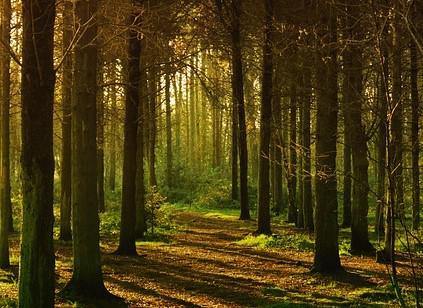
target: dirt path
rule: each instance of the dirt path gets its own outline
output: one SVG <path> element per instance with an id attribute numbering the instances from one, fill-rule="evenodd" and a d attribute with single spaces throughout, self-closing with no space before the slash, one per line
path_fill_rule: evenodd
<path id="1" fill-rule="evenodd" d="M 107 288 L 114 294 L 124 298 L 129 307 L 270 307 L 347 306 L 359 304 L 386 307 L 388 303 L 394 305 L 392 298 L 383 291 L 388 282 L 384 265 L 376 264 L 372 258 L 350 257 L 342 258 L 342 262 L 349 273 L 332 278 L 309 274 L 313 253 L 293 250 L 277 249 L 270 251 L 236 245 L 235 242 L 254 230 L 255 221 L 242 222 L 234 218 L 221 218 L 193 212 L 178 212 L 175 218 L 182 231 L 172 236 L 171 244 L 137 246 L 140 257 L 122 257 L 108 254 L 116 248 L 116 242 L 103 242 L 103 270 Z M 58 245 L 57 266 L 58 290 L 71 277 L 71 246 Z M 57 306 L 64 307 L 72 306 L 58 299 Z M 407 268 L 400 268 L 400 273 L 405 274 Z M 287 229 L 279 232 L 294 232 Z"/>

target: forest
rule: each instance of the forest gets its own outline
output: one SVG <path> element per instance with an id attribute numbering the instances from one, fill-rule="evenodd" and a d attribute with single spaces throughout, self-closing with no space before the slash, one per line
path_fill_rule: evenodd
<path id="1" fill-rule="evenodd" d="M 422 142 L 423 54 L 423 0 L 120 0 L 0 0 L 0 307 L 40 308 L 69 307 L 422 307 L 423 298 L 423 239 L 420 172 L 423 162 L 420 152 Z"/>

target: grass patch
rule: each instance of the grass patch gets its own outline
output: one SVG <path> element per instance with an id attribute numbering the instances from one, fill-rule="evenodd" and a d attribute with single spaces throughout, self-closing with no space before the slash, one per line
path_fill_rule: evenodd
<path id="1" fill-rule="evenodd" d="M 308 235 L 299 233 L 297 234 L 286 234 L 274 236 L 261 235 L 257 236 L 249 235 L 239 241 L 235 242 L 235 244 L 242 246 L 262 248 L 287 248 L 305 251 L 312 251 L 314 246 L 312 241 Z"/>

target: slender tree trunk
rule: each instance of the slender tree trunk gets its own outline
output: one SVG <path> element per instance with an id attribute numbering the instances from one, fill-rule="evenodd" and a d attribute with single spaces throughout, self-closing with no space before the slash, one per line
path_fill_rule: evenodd
<path id="1" fill-rule="evenodd" d="M 344 126 L 344 145 L 343 154 L 344 166 L 343 174 L 344 178 L 343 187 L 343 217 L 342 228 L 347 228 L 351 227 L 351 218 L 352 180 L 351 176 L 352 172 L 351 167 L 352 167 L 351 156 L 351 135 L 350 112 L 347 106 L 348 105 L 344 94 L 343 99 L 343 104 Z M 345 80 L 344 82 L 344 93 L 345 91 Z"/>
<path id="2" fill-rule="evenodd" d="M 309 63 L 306 60 L 306 67 L 303 74 L 304 82 L 303 117 L 302 130 L 303 130 L 302 145 L 304 154 L 303 155 L 303 201 L 304 223 L 305 229 L 309 231 L 313 231 L 314 229 L 313 210 L 312 199 L 312 191 L 311 158 L 311 131 L 310 133 L 311 120 L 311 70 L 308 66 Z"/>
<path id="3" fill-rule="evenodd" d="M 411 39 L 410 52 L 410 68 L 411 90 L 412 123 L 411 133 L 412 153 L 412 168 L 413 184 L 412 194 L 413 202 L 412 211 L 413 229 L 418 230 L 420 226 L 420 193 L 419 170 L 419 107 L 420 103 L 419 101 L 418 78 L 418 71 L 417 50 L 415 42 Z"/>
<path id="4" fill-rule="evenodd" d="M 364 253 L 372 251 L 374 247 L 369 243 L 368 228 L 368 195 L 369 191 L 368 176 L 368 168 L 369 164 L 367 156 L 368 149 L 367 144 L 367 138 L 363 121 L 362 107 L 363 93 L 363 71 L 362 46 L 356 45 L 347 46 L 344 52 L 344 57 L 345 102 L 348 106 L 348 111 L 350 119 L 350 124 L 347 128 L 351 137 L 352 162 L 353 166 L 353 197 L 352 210 L 351 233 L 351 250 L 355 253 Z M 345 36 L 352 41 L 362 41 L 360 24 L 361 16 L 361 12 L 360 1 L 356 0 L 347 0 L 346 22 L 348 31 Z"/>
<path id="5" fill-rule="evenodd" d="M 70 241 L 72 238 L 71 223 L 71 125 L 72 73 L 72 55 L 68 54 L 65 58 L 63 64 L 62 91 L 62 151 L 61 174 L 61 196 L 60 219 L 60 239 L 66 241 Z M 71 1 L 64 1 L 63 18 L 63 38 L 63 55 L 67 50 L 71 42 L 73 34 L 72 29 L 72 11 L 73 5 Z"/>
<path id="6" fill-rule="evenodd" d="M 117 102 L 116 87 L 112 86 L 110 95 L 111 103 L 111 113 L 110 136 L 110 154 L 109 169 L 110 167 L 108 182 L 108 186 L 111 191 L 114 192 L 116 188 L 116 171 L 117 149 L 117 136 L 118 132 L 117 120 L 117 112 L 118 114 L 117 106 Z M 116 64 L 114 60 L 111 63 L 110 77 L 112 82 L 116 82 L 116 73 L 115 75 Z"/>
<path id="7" fill-rule="evenodd" d="M 156 65 L 154 61 L 150 63 L 151 67 L 149 73 L 149 135 L 149 182 L 150 186 L 157 186 L 156 169 L 155 165 L 156 161 L 156 151 L 157 129 L 157 114 L 156 110 L 157 104 L 157 70 Z"/>
<path id="8" fill-rule="evenodd" d="M 98 204 L 99 212 L 104 214 L 105 210 L 104 180 L 104 122 L 105 118 L 104 105 L 104 96 L 103 87 L 98 87 L 97 92 L 97 166 L 97 184 Z M 104 64 L 103 57 L 99 50 L 98 69 L 98 84 L 100 85 L 104 83 L 103 76 Z"/>
<path id="9" fill-rule="evenodd" d="M 313 272 L 326 273 L 335 272 L 341 269 L 338 241 L 338 214 L 336 164 L 337 122 L 338 107 L 337 88 L 337 55 L 336 48 L 337 36 L 335 3 L 319 3 L 318 14 L 320 21 L 320 28 L 317 33 L 318 39 L 322 41 L 325 45 L 317 55 L 316 68 L 317 77 L 319 75 L 317 90 L 316 156 L 316 196 L 315 219 L 315 252 L 313 268 Z"/>
<path id="10" fill-rule="evenodd" d="M 120 228 L 119 247 L 115 253 L 125 255 L 137 255 L 135 242 L 136 238 L 135 230 L 136 218 L 136 183 L 137 161 L 137 137 L 139 96 L 140 76 L 140 62 L 141 44 L 136 30 L 129 30 L 128 37 L 128 74 L 126 90 L 125 111 L 124 136 L 124 150 L 122 188 L 121 221 Z M 129 24 L 133 24 L 137 22 L 138 13 L 133 12 Z"/>
<path id="11" fill-rule="evenodd" d="M 12 227 L 10 227 L 11 207 L 10 164 L 10 71 L 10 55 L 4 46 L 1 50 L 1 82 L 2 86 L 1 93 L 1 124 L 1 142 L 0 146 L 1 150 L 0 157 L 1 157 L 0 176 L 0 268 L 6 268 L 10 265 L 9 254 L 9 248 L 8 235 L 10 230 L 13 230 L 13 217 L 12 220 Z M 10 38 L 11 6 L 10 0 L 2 0 L 2 13 L 0 33 L 2 40 L 5 44 L 10 44 Z"/>
<path id="12" fill-rule="evenodd" d="M 96 141 L 97 133 L 97 65 L 98 61 L 96 40 L 97 36 L 97 22 L 96 18 L 97 4 L 96 0 L 83 1 L 79 0 L 74 3 L 74 13 L 75 29 L 83 25 L 86 28 L 74 47 L 73 83 L 72 100 L 72 207 L 73 271 L 71 279 L 62 291 L 63 296 L 72 299 L 83 297 L 105 297 L 108 293 L 104 286 L 101 267 L 99 239 L 99 221 L 97 191 L 97 145 Z"/>
<path id="13" fill-rule="evenodd" d="M 302 129 L 303 113 L 303 104 L 301 100 L 303 97 L 302 93 L 304 85 L 302 83 L 302 77 L 300 72 L 299 80 L 299 84 L 301 89 L 298 101 L 299 103 L 299 122 L 298 129 L 299 133 L 298 138 L 298 144 L 301 148 L 298 159 L 298 165 L 297 172 L 298 192 L 296 200 L 298 211 L 297 217 L 296 226 L 300 228 L 304 228 L 304 211 L 302 198 L 303 198 L 303 158 L 303 150 L 301 146 L 303 143 L 302 139 L 303 137 Z"/>
<path id="14" fill-rule="evenodd" d="M 269 168 L 269 158 L 271 130 L 272 108 L 272 94 L 273 72 L 272 28 L 273 12 L 273 8 L 274 4 L 273 0 L 265 0 L 264 42 L 263 49 L 263 70 L 260 125 L 260 146 L 258 196 L 258 227 L 256 233 L 259 234 L 271 234 L 270 217 Z"/>
<path id="15" fill-rule="evenodd" d="M 166 111 L 166 179 L 167 185 L 170 189 L 173 185 L 172 181 L 173 175 L 173 160 L 172 137 L 172 125 L 171 120 L 170 87 L 170 73 L 169 68 L 165 73 L 165 89 Z"/>
<path id="16" fill-rule="evenodd" d="M 282 103 L 282 91 L 281 86 L 282 82 L 281 77 L 283 72 L 282 69 L 282 60 L 280 56 L 276 62 L 275 74 L 274 79 L 274 95 L 272 101 L 272 106 L 273 110 L 272 115 L 274 125 L 274 129 L 273 133 L 275 137 L 274 162 L 274 195 L 275 211 L 278 216 L 283 208 L 283 184 L 282 182 L 283 178 L 282 171 L 283 167 L 282 152 L 282 109 L 281 111 Z"/>
<path id="17" fill-rule="evenodd" d="M 297 145 L 296 136 L 296 132 L 297 126 L 296 122 L 297 118 L 297 88 L 296 81 L 293 80 L 290 91 L 290 130 L 289 153 L 290 158 L 288 168 L 288 194 L 289 198 L 288 217 L 288 222 L 293 223 L 297 223 L 297 219 L 298 211 L 296 203 L 296 192 L 297 180 L 296 176 L 297 160 L 297 156 L 296 149 Z"/>
<path id="18" fill-rule="evenodd" d="M 232 85 L 233 105 L 238 114 L 233 117 L 238 119 L 238 137 L 239 146 L 240 180 L 240 209 L 241 207 L 240 219 L 245 220 L 250 219 L 248 196 L 248 159 L 247 138 L 247 134 L 244 98 L 243 72 L 242 63 L 240 16 L 242 9 L 240 0 L 232 0 L 232 31 L 231 35 L 232 39 Z M 236 164 L 236 159 L 231 162 Z"/>
<path id="19" fill-rule="evenodd" d="M 55 268 L 53 240 L 53 191 L 54 169 L 53 142 L 53 110 L 55 75 L 53 64 L 53 46 L 55 11 L 55 2 L 51 0 L 43 0 L 35 2 L 27 0 L 23 0 L 22 4 L 23 20 L 23 47 L 21 91 L 22 99 L 22 156 L 23 210 L 19 278 L 19 293 L 18 306 L 22 308 L 46 308 L 54 306 Z"/>

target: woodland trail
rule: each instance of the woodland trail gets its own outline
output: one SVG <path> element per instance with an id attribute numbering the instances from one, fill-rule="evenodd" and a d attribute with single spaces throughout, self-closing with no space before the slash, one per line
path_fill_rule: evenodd
<path id="1" fill-rule="evenodd" d="M 312 260 L 312 252 L 280 248 L 270 250 L 241 246 L 234 243 L 254 231 L 255 221 L 240 222 L 236 217 L 190 212 L 177 211 L 174 218 L 180 230 L 171 236 L 171 242 L 138 245 L 139 257 L 124 257 L 111 254 L 116 247 L 116 238 L 102 241 L 104 279 L 107 287 L 112 293 L 123 298 L 130 307 L 290 307 L 341 306 L 346 307 L 359 305 L 380 307 L 395 306 L 392 295 L 386 293 L 386 287 L 389 283 L 385 265 L 376 264 L 373 257 L 342 257 L 342 262 L 348 273 L 333 277 L 325 277 L 309 273 Z M 60 290 L 71 275 L 71 245 L 58 244 L 56 254 L 57 289 Z M 291 227 L 281 227 L 273 230 L 281 236 L 299 231 Z M 73 307 L 57 297 L 57 307 Z M 407 268 L 399 266 L 399 273 L 407 276 Z M 101 307 L 114 307 L 105 304 Z"/>

